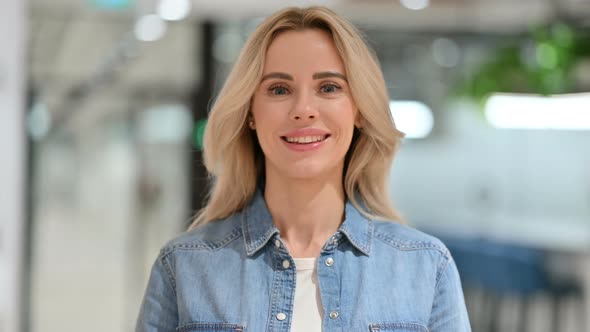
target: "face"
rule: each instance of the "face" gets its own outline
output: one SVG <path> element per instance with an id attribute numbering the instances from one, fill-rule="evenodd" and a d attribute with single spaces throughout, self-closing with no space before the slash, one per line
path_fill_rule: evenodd
<path id="1" fill-rule="evenodd" d="M 262 80 L 253 97 L 251 110 L 253 123 L 259 142 L 264 153 L 267 173 L 274 172 L 278 175 L 293 178 L 307 179 L 339 174 L 341 178 L 345 155 L 351 143 L 354 126 L 358 124 L 358 110 L 353 101 L 345 73 L 344 65 L 329 34 L 320 30 L 309 29 L 301 31 L 289 31 L 279 34 L 274 40 L 267 51 Z"/>

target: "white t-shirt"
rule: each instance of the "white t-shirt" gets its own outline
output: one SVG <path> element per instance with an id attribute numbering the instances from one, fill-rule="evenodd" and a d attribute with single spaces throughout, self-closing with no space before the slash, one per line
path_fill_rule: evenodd
<path id="1" fill-rule="evenodd" d="M 323 307 L 322 307 L 317 276 L 317 258 L 294 258 L 297 276 L 296 277 L 296 287 L 294 305 L 293 319 L 291 327 L 291 332 L 322 332 Z"/>

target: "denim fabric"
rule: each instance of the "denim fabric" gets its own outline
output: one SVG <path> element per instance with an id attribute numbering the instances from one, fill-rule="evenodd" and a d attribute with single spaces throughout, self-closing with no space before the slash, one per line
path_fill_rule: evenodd
<path id="1" fill-rule="evenodd" d="M 286 332 L 290 330 L 296 279 L 295 263 L 285 248 L 277 229 L 273 224 L 262 194 L 258 190 L 250 205 L 241 212 L 222 220 L 212 222 L 185 233 L 163 247 L 153 266 L 136 325 L 136 331 L 211 331 Z M 345 219 L 338 231 L 327 241 L 320 254 L 317 267 L 321 299 L 324 311 L 322 331 L 367 331 L 458 332 L 471 331 L 458 273 L 454 262 L 447 249 L 438 239 L 397 223 L 368 220 L 348 201 L 345 210 Z"/>

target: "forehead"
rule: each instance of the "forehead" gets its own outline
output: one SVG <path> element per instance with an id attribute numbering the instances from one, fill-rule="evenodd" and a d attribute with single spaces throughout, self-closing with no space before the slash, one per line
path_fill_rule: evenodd
<path id="1" fill-rule="evenodd" d="M 280 71 L 295 74 L 299 72 L 309 71 L 313 72 L 330 70 L 344 73 L 344 65 L 331 36 L 328 32 L 318 29 L 306 29 L 304 30 L 291 30 L 280 33 L 271 43 L 266 53 L 264 72 Z"/>

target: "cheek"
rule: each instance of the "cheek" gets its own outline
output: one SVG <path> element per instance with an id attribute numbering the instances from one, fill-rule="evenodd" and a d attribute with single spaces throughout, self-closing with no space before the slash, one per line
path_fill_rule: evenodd
<path id="1" fill-rule="evenodd" d="M 272 102 L 266 101 L 262 98 L 258 99 L 254 99 L 252 103 L 251 110 L 253 117 L 257 124 L 260 123 L 271 124 L 276 123 L 282 119 L 285 107 L 285 103 L 277 102 Z"/>
<path id="2" fill-rule="evenodd" d="M 352 135 L 356 120 L 358 112 L 355 105 L 348 101 L 344 101 L 336 104 L 334 104 L 329 108 L 328 108 L 326 113 L 325 113 L 338 128 L 342 135 Z"/>
<path id="3" fill-rule="evenodd" d="M 341 114 L 339 125 L 341 132 L 343 148 L 347 151 L 350 147 L 352 140 L 354 132 L 355 125 L 355 121 L 357 114 L 356 109 L 347 110 L 346 114 Z"/>
<path id="4" fill-rule="evenodd" d="M 280 112 L 278 112 L 267 105 L 253 105 L 252 113 L 255 123 L 255 133 L 258 139 L 259 143 L 263 149 L 263 151 L 267 151 L 273 143 L 275 139 L 281 123 Z"/>

